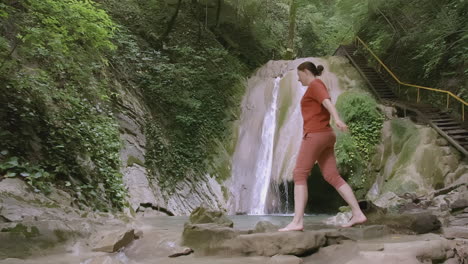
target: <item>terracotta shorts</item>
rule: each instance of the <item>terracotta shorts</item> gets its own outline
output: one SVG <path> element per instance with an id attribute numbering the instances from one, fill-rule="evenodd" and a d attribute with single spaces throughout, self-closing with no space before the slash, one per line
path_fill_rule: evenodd
<path id="1" fill-rule="evenodd" d="M 336 141 L 336 137 L 333 131 L 322 132 L 306 133 L 303 137 L 301 146 L 298 155 L 295 168 L 293 172 L 293 177 L 295 184 L 302 185 L 307 184 L 307 179 L 314 165 L 317 161 L 325 180 L 337 189 L 347 182 L 340 176 L 337 168 L 334 150 L 334 146 Z"/>

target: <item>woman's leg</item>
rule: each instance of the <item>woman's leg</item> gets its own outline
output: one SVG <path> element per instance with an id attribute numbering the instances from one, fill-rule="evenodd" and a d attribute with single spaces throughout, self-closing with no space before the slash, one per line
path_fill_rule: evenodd
<path id="1" fill-rule="evenodd" d="M 366 217 L 360 208 L 352 190 L 350 186 L 346 183 L 336 190 L 339 192 L 339 193 L 352 209 L 352 217 L 349 222 L 341 226 L 344 227 L 350 227 L 356 224 L 360 224 L 365 222 L 367 219 Z"/>
<path id="2" fill-rule="evenodd" d="M 334 143 L 323 151 L 318 159 L 318 163 L 325 180 L 333 186 L 352 209 L 352 219 L 346 224 L 342 227 L 350 227 L 356 224 L 362 223 L 366 221 L 367 219 L 363 213 L 360 208 L 353 192 L 349 185 L 347 184 L 339 174 L 336 164 L 336 161 L 334 153 Z"/>
<path id="3" fill-rule="evenodd" d="M 304 212 L 308 197 L 308 188 L 306 183 L 305 185 L 301 184 L 299 185 L 295 184 L 294 189 L 294 202 L 295 214 L 293 219 L 292 222 L 285 227 L 277 231 L 298 231 L 303 230 L 303 220 Z"/>
<path id="4" fill-rule="evenodd" d="M 294 186 L 294 192 L 295 214 L 292 222 L 284 228 L 278 230 L 280 231 L 290 231 L 303 230 L 303 222 L 304 212 L 308 197 L 307 179 L 315 163 L 323 145 L 321 141 L 318 133 L 309 133 L 303 138 L 296 162 L 295 168 L 293 172 Z"/>

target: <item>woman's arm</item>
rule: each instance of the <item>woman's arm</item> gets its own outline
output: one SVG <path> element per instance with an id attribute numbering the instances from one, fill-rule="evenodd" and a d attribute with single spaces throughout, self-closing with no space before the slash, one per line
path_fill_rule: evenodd
<path id="1" fill-rule="evenodd" d="M 329 112 L 335 121 L 336 126 L 341 130 L 343 131 L 347 131 L 348 129 L 347 125 L 341 120 L 335 107 L 332 103 L 330 99 L 325 99 L 322 103 L 324 106 Z"/>

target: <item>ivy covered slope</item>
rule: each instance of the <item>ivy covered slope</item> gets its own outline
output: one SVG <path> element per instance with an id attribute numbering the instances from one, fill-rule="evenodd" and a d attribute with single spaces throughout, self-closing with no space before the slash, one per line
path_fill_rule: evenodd
<path id="1" fill-rule="evenodd" d="M 78 203 L 94 206 L 98 209 L 121 208 L 124 204 L 125 192 L 119 170 L 119 154 L 120 144 L 117 126 L 112 114 L 112 88 L 108 57 L 117 49 L 111 38 L 115 35 L 116 26 L 105 12 L 90 2 L 70 0 L 60 1 L 46 0 L 34 1 L 4 1 L 0 6 L 1 31 L 0 42 L 0 83 L 1 87 L 0 100 L 0 148 L 1 152 L 0 176 L 5 177 L 22 177 L 39 191 L 48 192 L 52 183 L 74 193 Z"/>
<path id="2" fill-rule="evenodd" d="M 102 1 L 98 4 L 91 1 L 67 0 L 31 0 L 27 1 L 7 1 L 0 4 L 1 33 L 0 42 L 0 76 L 1 80 L 0 107 L 0 177 L 22 177 L 38 191 L 46 192 L 54 185 L 74 194 L 78 205 L 88 205 L 100 210 L 119 209 L 125 205 L 125 190 L 119 170 L 120 165 L 119 154 L 120 144 L 118 126 L 113 116 L 118 110 L 119 94 L 117 82 L 130 89 L 140 89 L 151 112 L 147 117 L 146 131 L 149 143 L 146 164 L 165 187 L 170 187 L 188 174 L 196 175 L 207 171 L 210 157 L 216 150 L 216 138 L 220 143 L 230 136 L 230 122 L 235 119 L 237 102 L 243 93 L 242 77 L 261 62 L 241 61 L 227 52 L 208 28 L 201 28 L 198 16 L 202 9 L 185 2 L 179 6 L 161 1 Z"/>

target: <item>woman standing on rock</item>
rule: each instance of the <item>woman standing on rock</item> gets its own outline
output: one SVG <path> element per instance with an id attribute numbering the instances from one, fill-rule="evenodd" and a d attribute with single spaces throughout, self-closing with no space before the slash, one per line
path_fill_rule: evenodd
<path id="1" fill-rule="evenodd" d="M 361 210 L 351 188 L 343 179 L 339 174 L 336 164 L 334 149 L 336 137 L 330 125 L 330 115 L 332 115 L 336 125 L 341 131 L 348 131 L 347 125 L 340 118 L 335 107 L 332 103 L 325 84 L 318 78 L 324 69 L 322 65 L 317 66 L 311 62 L 304 62 L 297 67 L 299 80 L 303 86 L 308 86 L 307 90 L 301 100 L 301 109 L 303 120 L 303 138 L 293 174 L 294 187 L 295 214 L 291 223 L 278 231 L 302 231 L 304 212 L 308 197 L 307 178 L 316 161 L 317 161 L 325 180 L 333 186 L 348 204 L 352 210 L 352 217 L 348 223 L 342 227 L 348 227 L 365 222 L 367 219 Z"/>

